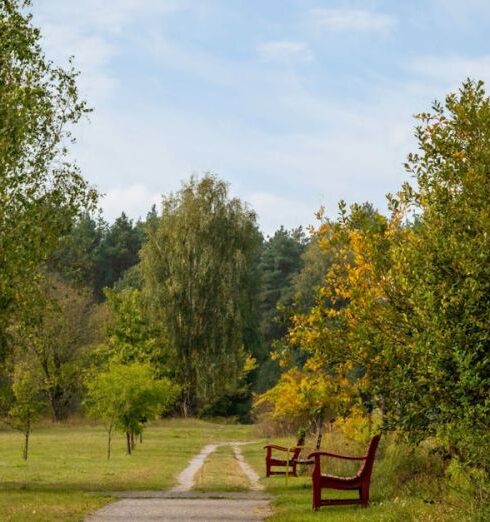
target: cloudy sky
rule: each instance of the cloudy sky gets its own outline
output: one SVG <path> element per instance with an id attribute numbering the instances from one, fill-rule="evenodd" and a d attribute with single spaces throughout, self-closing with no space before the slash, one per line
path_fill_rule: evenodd
<path id="1" fill-rule="evenodd" d="M 74 55 L 81 74 L 80 87 L 95 113 L 77 129 L 78 143 L 73 152 L 86 178 L 106 194 L 101 203 L 107 219 L 112 220 L 124 210 L 132 217 L 144 216 L 153 203 L 158 203 L 162 194 L 177 190 L 191 174 L 212 171 L 231 183 L 232 193 L 247 201 L 257 211 L 263 231 L 270 233 L 282 224 L 289 227 L 314 223 L 314 212 L 323 204 L 330 215 L 335 215 L 337 200 L 370 201 L 383 210 L 386 193 L 396 191 L 406 176 L 401 166 L 407 153 L 414 149 L 413 114 L 428 109 L 432 101 L 457 88 L 465 76 L 490 80 L 490 2 L 486 0 L 349 0 L 33 0 L 34 23 L 42 29 L 46 54 L 59 63 Z"/>

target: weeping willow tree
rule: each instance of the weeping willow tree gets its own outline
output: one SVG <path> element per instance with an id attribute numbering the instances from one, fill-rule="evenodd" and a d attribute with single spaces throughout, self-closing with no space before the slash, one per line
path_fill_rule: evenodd
<path id="1" fill-rule="evenodd" d="M 148 229 L 148 240 L 142 251 L 143 292 L 148 304 L 152 321 L 159 329 L 174 364 L 175 377 L 182 386 L 182 411 L 186 416 L 236 390 L 242 376 L 248 347 L 244 344 L 256 309 L 253 268 L 261 238 L 257 228 L 255 214 L 236 198 L 229 198 L 227 184 L 213 176 L 207 175 L 201 179 L 193 177 L 177 193 L 164 198 L 161 216 Z"/>

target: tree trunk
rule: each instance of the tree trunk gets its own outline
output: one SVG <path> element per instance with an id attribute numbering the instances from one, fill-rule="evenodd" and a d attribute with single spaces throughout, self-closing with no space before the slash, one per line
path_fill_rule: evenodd
<path id="1" fill-rule="evenodd" d="M 191 413 L 191 409 L 190 400 L 191 402 L 190 392 L 189 388 L 186 386 L 183 391 L 182 402 L 182 408 L 181 406 L 183 418 L 187 418 L 190 417 Z"/>
<path id="2" fill-rule="evenodd" d="M 130 436 L 131 442 L 131 450 L 134 450 L 135 448 L 135 436 L 134 430 L 131 430 Z"/>
<path id="3" fill-rule="evenodd" d="M 23 460 L 27 460 L 28 459 L 29 439 L 31 429 L 31 425 L 30 421 L 28 421 L 25 428 L 24 437 Z"/>
<path id="4" fill-rule="evenodd" d="M 317 451 L 320 450 L 322 440 L 323 432 L 323 416 L 318 416 L 320 417 L 315 418 L 316 430 L 316 443 L 315 448 Z"/>
<path id="5" fill-rule="evenodd" d="M 141 430 L 139 434 L 139 442 L 142 443 L 143 441 L 143 431 Z"/>
<path id="6" fill-rule="evenodd" d="M 132 451 L 131 446 L 131 435 L 129 431 L 127 431 L 126 434 L 127 450 L 127 454 L 130 455 L 131 455 Z"/>
<path id="7" fill-rule="evenodd" d="M 112 433 L 112 426 L 111 426 L 108 431 L 108 435 L 107 454 L 107 459 L 109 460 L 111 455 L 111 451 Z"/>
<path id="8" fill-rule="evenodd" d="M 62 387 L 58 385 L 54 385 L 49 393 L 50 402 L 53 414 L 53 421 L 58 422 L 65 421 L 68 417 L 68 400 L 66 396 L 65 392 Z"/>

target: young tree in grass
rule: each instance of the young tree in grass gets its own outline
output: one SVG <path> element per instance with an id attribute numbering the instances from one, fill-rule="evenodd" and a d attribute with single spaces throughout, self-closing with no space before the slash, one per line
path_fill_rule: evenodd
<path id="1" fill-rule="evenodd" d="M 127 444 L 127 453 L 131 454 L 134 447 L 134 435 L 142 432 L 144 422 L 155 418 L 169 410 L 175 402 L 180 392 L 180 388 L 167 379 L 155 379 L 152 368 L 148 364 L 136 363 L 127 364 L 113 363 L 108 369 L 88 378 L 86 383 L 87 387 L 86 406 L 90 416 L 103 421 L 108 434 L 107 458 L 110 459 L 112 436 L 115 428 L 125 432 Z"/>
<path id="2" fill-rule="evenodd" d="M 28 460 L 29 440 L 33 425 L 36 421 L 40 419 L 47 406 L 46 400 L 42 393 L 42 377 L 38 371 L 27 364 L 17 361 L 14 367 L 11 378 L 10 389 L 3 390 L 2 397 L 2 402 L 3 418 L 4 422 L 13 428 L 23 433 L 24 437 L 23 451 L 22 454 L 24 460 Z"/>

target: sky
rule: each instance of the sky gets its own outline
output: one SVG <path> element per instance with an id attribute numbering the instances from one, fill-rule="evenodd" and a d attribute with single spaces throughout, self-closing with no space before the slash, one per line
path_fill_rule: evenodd
<path id="1" fill-rule="evenodd" d="M 408 177 L 402 166 L 407 154 L 416 149 L 413 114 L 429 110 L 433 101 L 457 90 L 464 78 L 490 80 L 490 2 L 486 0 L 315 0 L 33 0 L 34 24 L 41 28 L 46 56 L 63 65 L 72 54 L 81 73 L 78 85 L 94 111 L 75 131 L 78 141 L 72 152 L 86 179 L 105 194 L 100 203 L 109 222 L 125 211 L 132 218 L 144 217 L 153 204 L 159 205 L 162 195 L 177 191 L 189 176 L 212 172 L 230 183 L 231 193 L 255 208 L 263 232 L 271 235 L 281 224 L 288 228 L 315 224 L 315 213 L 322 205 L 333 218 L 340 198 L 350 203 L 368 201 L 385 212 L 387 192 L 395 192 Z"/>

